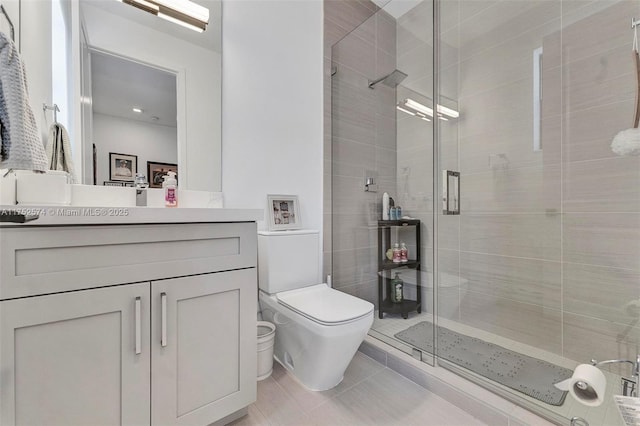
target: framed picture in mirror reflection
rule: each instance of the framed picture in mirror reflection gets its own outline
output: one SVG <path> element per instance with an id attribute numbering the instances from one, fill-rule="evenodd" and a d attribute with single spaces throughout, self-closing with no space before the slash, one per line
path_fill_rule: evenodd
<path id="1" fill-rule="evenodd" d="M 110 181 L 134 181 L 135 175 L 137 172 L 137 156 L 133 155 L 117 153 L 109 153 L 109 163 Z"/>
<path id="2" fill-rule="evenodd" d="M 176 172 L 176 178 L 179 186 L 179 177 L 177 164 L 151 161 L 147 161 L 147 177 L 149 184 L 149 188 L 162 188 L 163 178 L 170 171 Z"/>

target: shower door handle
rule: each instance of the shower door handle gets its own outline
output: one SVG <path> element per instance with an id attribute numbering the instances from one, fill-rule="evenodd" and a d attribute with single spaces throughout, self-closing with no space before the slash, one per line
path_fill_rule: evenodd
<path id="1" fill-rule="evenodd" d="M 447 170 L 443 170 L 443 215 L 460 215 L 460 172 Z"/>

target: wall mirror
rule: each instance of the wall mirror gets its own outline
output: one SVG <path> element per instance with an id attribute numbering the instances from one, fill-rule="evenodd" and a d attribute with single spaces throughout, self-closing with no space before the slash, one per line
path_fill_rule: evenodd
<path id="1" fill-rule="evenodd" d="M 71 137 L 76 178 L 81 183 L 102 185 L 109 180 L 109 157 L 112 152 L 138 157 L 137 171 L 147 174 L 147 164 L 175 164 L 178 169 L 180 187 L 187 189 L 213 191 L 221 191 L 221 0 L 191 0 L 209 10 L 209 22 L 204 32 L 198 32 L 117 0 L 52 0 L 33 2 L 29 0 L 6 0 L 11 3 L 19 3 L 19 36 L 20 49 L 27 67 L 32 104 L 44 135 L 54 119 L 51 112 L 41 111 L 43 104 L 57 104 L 61 111 L 56 118 L 68 128 Z"/>

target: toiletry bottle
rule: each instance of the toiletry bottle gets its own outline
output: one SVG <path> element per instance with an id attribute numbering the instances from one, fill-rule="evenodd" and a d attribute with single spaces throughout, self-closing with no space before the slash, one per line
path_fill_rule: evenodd
<path id="1" fill-rule="evenodd" d="M 393 263 L 401 263 L 401 251 L 400 247 L 398 243 L 396 243 L 394 244 L 393 253 Z"/>
<path id="2" fill-rule="evenodd" d="M 402 241 L 400 245 L 401 257 L 401 262 L 403 263 L 408 262 L 408 250 L 405 243 L 403 242 Z"/>
<path id="3" fill-rule="evenodd" d="M 140 173 L 136 173 L 135 179 L 136 199 L 136 206 L 147 206 L 147 189 L 149 185 L 144 174 Z"/>
<path id="4" fill-rule="evenodd" d="M 164 180 L 163 185 L 165 200 L 165 207 L 178 207 L 178 196 L 177 181 L 175 177 L 176 173 L 172 171 L 168 171 L 167 175 L 163 176 Z"/>
<path id="5" fill-rule="evenodd" d="M 396 209 L 396 220 L 402 220 L 403 213 L 402 212 L 402 208 L 401 206 L 397 206 Z"/>
<path id="6" fill-rule="evenodd" d="M 391 282 L 391 291 L 390 298 L 393 303 L 401 303 L 403 300 L 403 280 L 399 277 L 399 273 L 396 272 L 394 278 Z"/>
<path id="7" fill-rule="evenodd" d="M 389 195 L 386 191 L 383 195 L 382 202 L 382 220 L 390 220 L 389 215 Z"/>

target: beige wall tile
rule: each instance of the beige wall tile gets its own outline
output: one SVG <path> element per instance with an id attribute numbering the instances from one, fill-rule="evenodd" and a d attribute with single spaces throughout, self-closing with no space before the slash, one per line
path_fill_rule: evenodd
<path id="1" fill-rule="evenodd" d="M 565 313 L 563 317 L 564 348 L 563 356 L 581 363 L 588 362 L 592 359 L 600 360 L 617 359 L 636 359 L 640 345 L 640 328 L 580 315 Z M 627 365 L 619 366 L 605 367 L 605 368 L 618 374 L 628 375 L 630 369 Z"/>
<path id="2" fill-rule="evenodd" d="M 609 158 L 617 156 L 611 150 L 610 145 L 615 135 L 621 130 L 631 127 L 631 123 L 633 111 L 633 100 L 627 99 L 619 102 L 566 114 L 563 123 L 564 132 L 563 139 L 563 161 L 582 161 L 603 158 Z"/>
<path id="3" fill-rule="evenodd" d="M 564 261 L 573 263 L 597 265 L 606 267 L 636 270 L 640 270 L 640 214 L 632 213 L 568 213 L 563 216 L 563 233 Z"/>
<path id="4" fill-rule="evenodd" d="M 556 353 L 561 353 L 561 315 L 560 311 L 536 305 L 522 303 L 509 299 L 494 297 L 472 291 L 462 292 L 461 307 L 461 320 L 464 324 L 520 342 Z"/>
<path id="5" fill-rule="evenodd" d="M 636 271 L 580 264 L 566 263 L 563 266 L 563 305 L 565 312 L 592 317 L 603 320 L 616 322 L 622 324 L 630 324 L 637 320 L 640 313 L 640 304 L 636 309 L 635 305 L 640 303 L 640 271 Z"/>
<path id="6" fill-rule="evenodd" d="M 378 8 L 371 1 L 337 0 L 324 0 L 325 38 L 325 44 L 332 45 L 345 36 L 355 28 L 372 16 Z"/>
<path id="7" fill-rule="evenodd" d="M 460 257 L 460 266 L 461 276 L 466 282 L 462 281 L 462 288 L 474 294 L 481 294 L 485 297 L 507 300 L 514 302 L 535 305 L 560 311 L 561 305 L 561 266 L 559 262 L 473 253 L 461 252 Z"/>
<path id="8" fill-rule="evenodd" d="M 564 169 L 563 207 L 565 212 L 633 212 L 640 213 L 640 157 L 619 157 L 590 161 L 566 163 Z"/>
<path id="9" fill-rule="evenodd" d="M 560 210 L 560 167 L 556 166 L 510 169 L 492 172 L 473 174 L 463 174 L 461 178 L 461 211 L 476 213 L 486 212 L 519 213 L 526 212 L 531 213 L 544 212 L 550 209 Z"/>
<path id="10" fill-rule="evenodd" d="M 537 214 L 463 214 L 459 217 L 461 222 L 460 241 L 461 250 L 473 252 L 561 261 L 561 220 L 560 215 Z"/>

